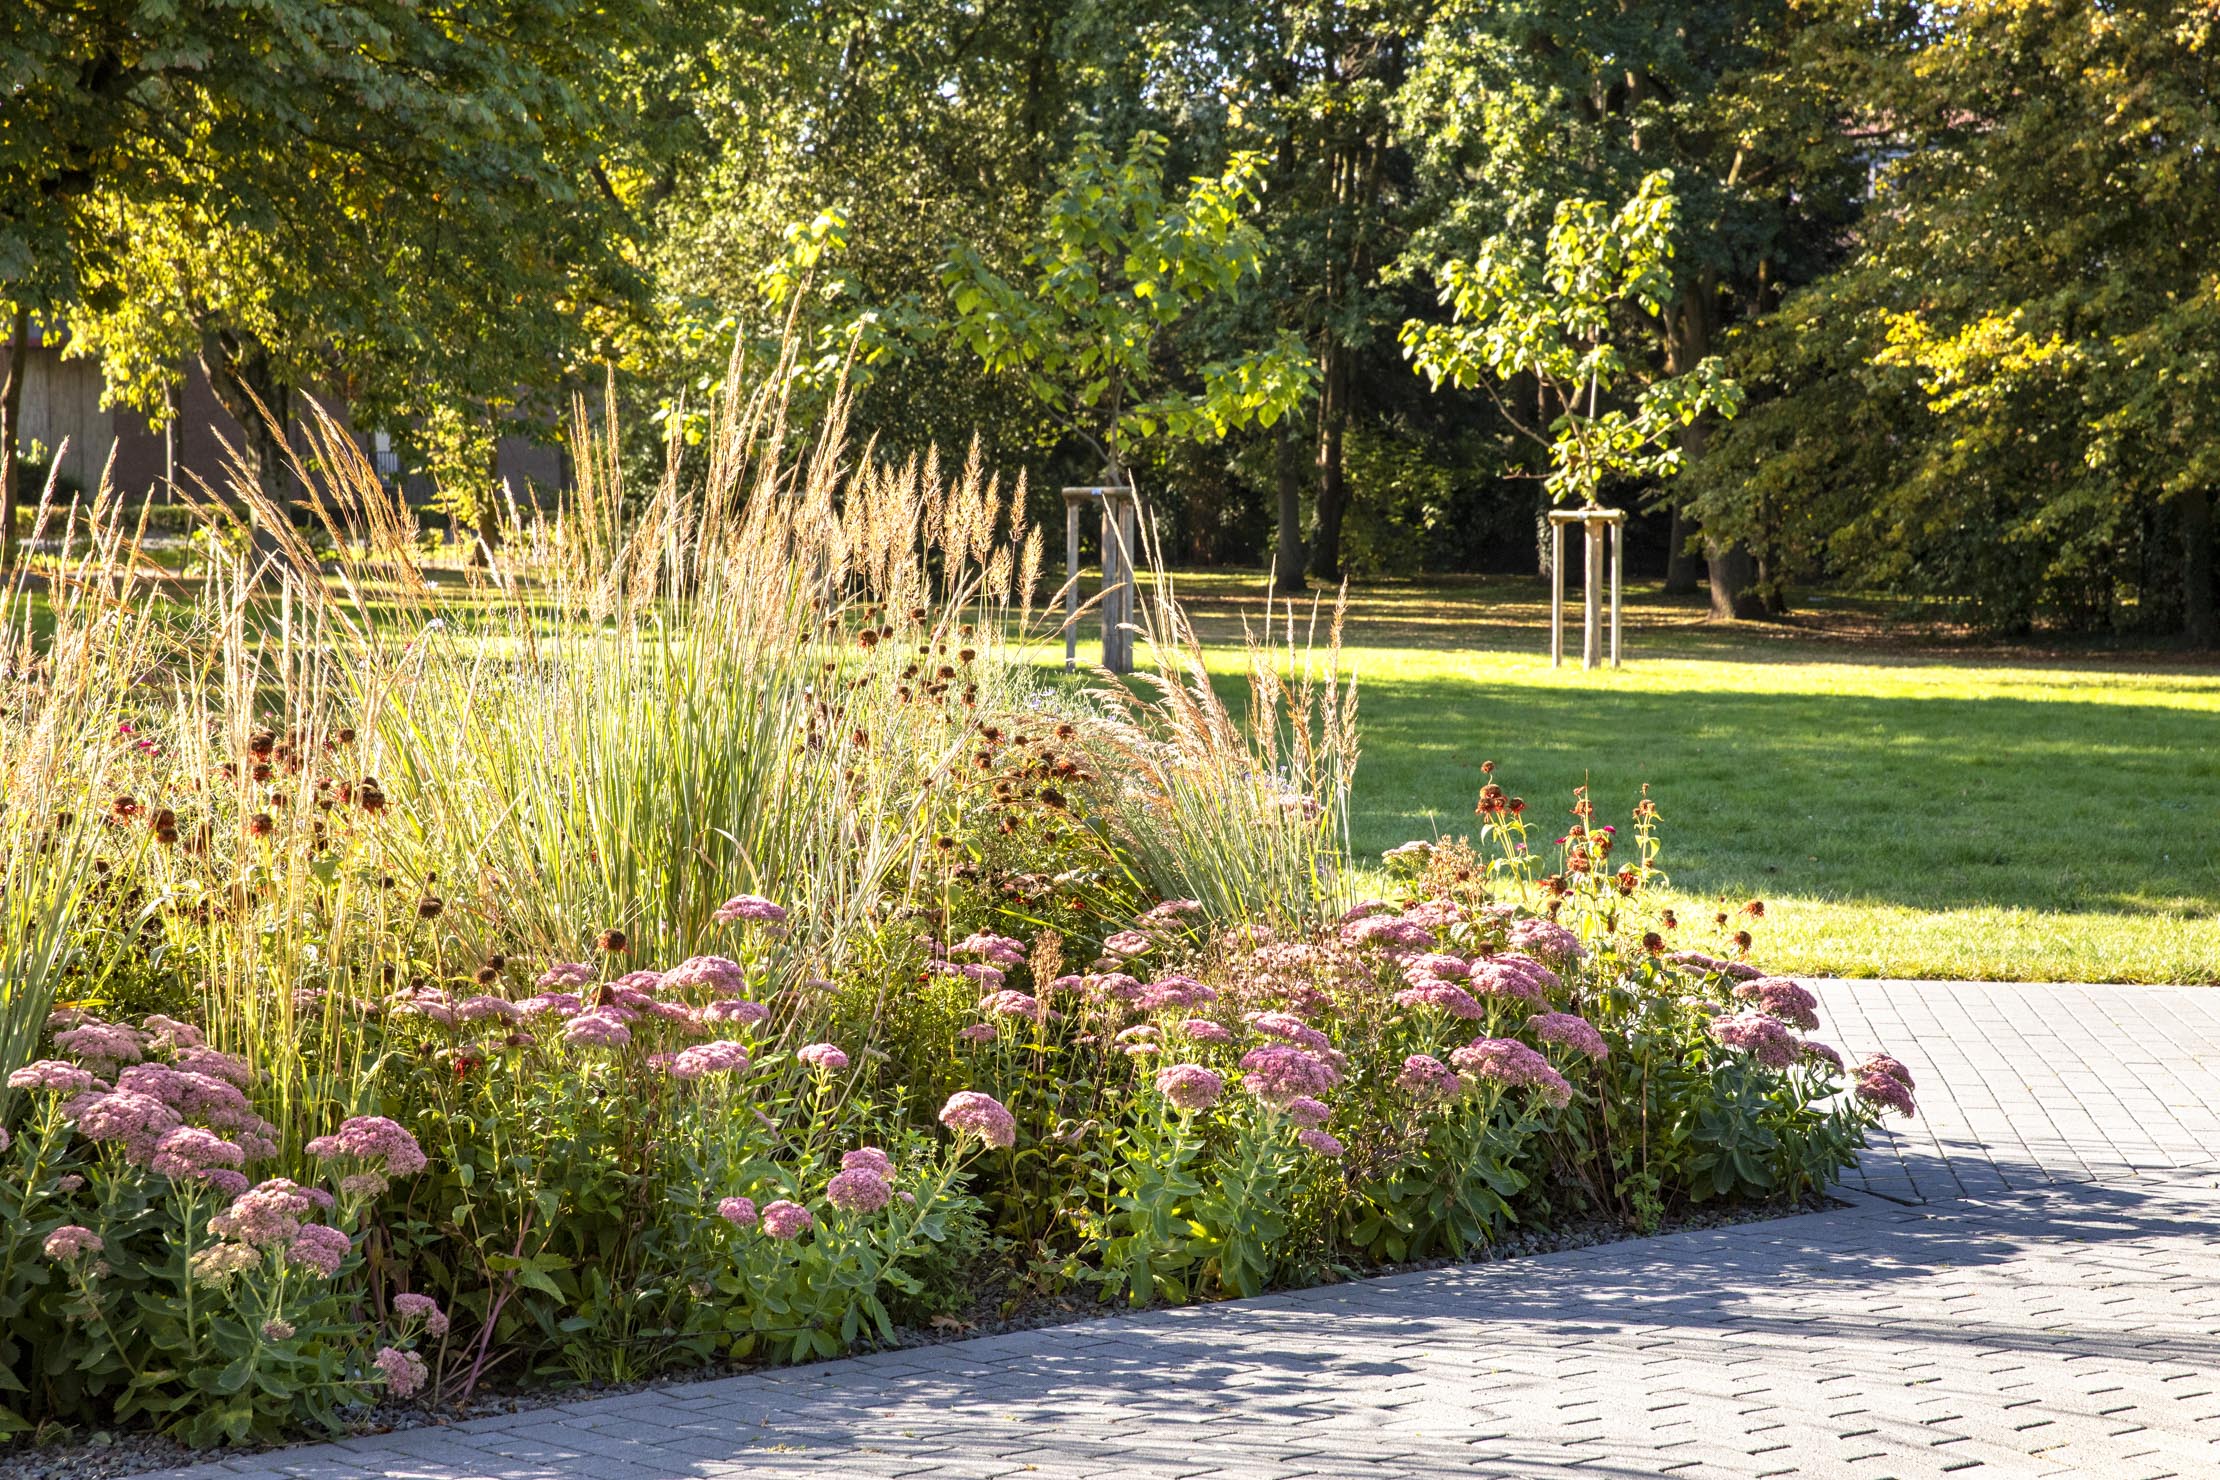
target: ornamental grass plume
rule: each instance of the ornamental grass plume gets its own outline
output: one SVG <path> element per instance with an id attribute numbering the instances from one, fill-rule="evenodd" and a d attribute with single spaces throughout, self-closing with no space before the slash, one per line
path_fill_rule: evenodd
<path id="1" fill-rule="evenodd" d="M 1193 1113 L 1209 1109 L 1216 1104 L 1223 1091 L 1224 1083 L 1222 1076 L 1202 1066 L 1191 1064 L 1176 1064 L 1160 1069 L 1155 1078 L 1155 1087 L 1175 1109 L 1183 1113 Z"/>
<path id="2" fill-rule="evenodd" d="M 1552 1012 L 1529 1017 L 1527 1027 L 1541 1041 L 1557 1044 L 1597 1061 L 1606 1060 L 1609 1055 L 1608 1047 L 1600 1032 L 1586 1019 L 1574 1014 Z"/>
<path id="3" fill-rule="evenodd" d="M 938 1114 L 941 1123 L 959 1134 L 976 1134 L 986 1146 L 997 1149 L 1009 1149 L 1014 1146 L 1016 1133 L 1015 1117 L 999 1100 L 981 1092 L 966 1090 L 951 1095 Z"/>

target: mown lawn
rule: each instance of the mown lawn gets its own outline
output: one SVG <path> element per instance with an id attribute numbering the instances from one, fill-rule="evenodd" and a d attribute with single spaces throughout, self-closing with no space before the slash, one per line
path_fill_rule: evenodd
<path id="1" fill-rule="evenodd" d="M 1538 581 L 1505 578 L 1372 587 L 1354 594 L 1343 653 L 1359 677 L 1364 754 L 1354 803 L 1353 842 L 1368 857 L 1405 839 L 1469 831 L 1482 760 L 1546 822 L 1563 818 L 1573 786 L 1588 784 L 1606 820 L 1623 820 L 1646 781 L 1664 816 L 1665 866 L 1677 891 L 1708 921 L 1713 899 L 1767 901 L 1758 954 L 1769 967 L 1802 973 L 2047 980 L 2220 982 L 2220 667 L 2181 654 L 1981 644 L 1903 625 L 1864 605 L 1838 602 L 1781 624 L 1725 629 L 1647 586 L 1630 592 L 1627 667 L 1617 672 L 1548 666 L 1545 592 Z M 1240 619 L 1261 614 L 1256 577 L 1180 577 L 1180 588 L 1231 688 L 1238 684 Z"/>

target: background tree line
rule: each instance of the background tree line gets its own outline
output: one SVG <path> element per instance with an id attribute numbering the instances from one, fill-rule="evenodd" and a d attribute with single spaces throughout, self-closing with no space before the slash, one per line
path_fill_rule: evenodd
<path id="1" fill-rule="evenodd" d="M 1669 293 L 1614 326 L 1624 404 L 1719 355 L 1748 398 L 1734 420 L 1704 413 L 1678 430 L 1679 478 L 1625 481 L 1606 496 L 1650 511 L 1648 551 L 1671 585 L 1734 617 L 1787 609 L 1800 586 L 1831 580 L 1953 601 L 1994 627 L 2171 630 L 2215 640 L 2214 531 L 2218 8 L 2205 0 L 2092 7 L 2067 0 L 1624 0 L 918 0 L 895 6 L 846 0 L 494 0 L 23 0 L 0 17 L 0 303 L 68 328 L 120 398 L 154 409 L 182 365 L 198 360 L 256 441 L 249 459 L 277 478 L 256 406 L 289 417 L 306 393 L 343 397 L 359 425 L 402 427 L 463 518 L 491 521 L 488 450 L 496 429 L 546 427 L 611 365 L 642 449 L 715 390 L 737 337 L 759 371 L 791 321 L 810 337 L 796 388 L 821 395 L 844 370 L 858 382 L 857 427 L 889 455 L 983 439 L 990 459 L 1031 469 L 1037 497 L 1096 470 L 1102 446 L 1037 380 L 988 370 L 977 337 L 946 330 L 965 284 L 1023 281 L 1091 148 L 1119 161 L 1137 134 L 1162 136 L 1165 189 L 1250 161 L 1240 207 L 1256 268 L 1149 333 L 1139 370 L 1173 390 L 1277 352 L 1299 357 L 1210 437 L 1136 436 L 1126 456 L 1183 558 L 1328 574 L 1533 568 L 1547 449 L 1521 433 L 1549 389 L 1534 377 L 1434 391 L 1404 356 L 1404 324 L 1448 321 L 1436 271 L 1502 241 L 1538 243 L 1568 199 L 1619 207 L 1668 170 L 1674 203 Z"/>

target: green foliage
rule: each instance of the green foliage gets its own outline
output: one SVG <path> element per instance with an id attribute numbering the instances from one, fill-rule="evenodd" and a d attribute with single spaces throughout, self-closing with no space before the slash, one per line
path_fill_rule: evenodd
<path id="1" fill-rule="evenodd" d="M 1546 486 L 1553 499 L 1593 505 L 1608 481 L 1671 477 L 1682 468 L 1682 454 L 1671 434 L 1708 412 L 1731 418 L 1741 405 L 1741 391 L 1710 356 L 1685 372 L 1643 385 L 1631 408 L 1601 406 L 1629 373 L 1629 359 L 1613 341 L 1614 315 L 1631 308 L 1655 318 L 1663 311 L 1673 286 L 1670 266 L 1675 205 L 1669 172 L 1647 176 L 1636 193 L 1615 212 L 1596 200 L 1561 202 L 1540 257 L 1520 243 L 1497 239 L 1472 261 L 1451 261 L 1441 268 L 1442 300 L 1453 308 L 1452 325 L 1411 320 L 1402 331 L 1405 353 L 1432 384 L 1466 388 L 1530 377 L 1551 415 L 1544 428 L 1526 428 L 1538 440 L 1546 429 L 1551 467 Z M 1524 418 L 1506 408 L 1505 417 L 1518 424 Z"/>
<path id="2" fill-rule="evenodd" d="M 1236 293 L 1262 271 L 1262 238 L 1244 216 L 1255 204 L 1264 162 L 1254 154 L 1236 154 L 1216 177 L 1196 177 L 1183 196 L 1167 197 L 1163 177 L 1167 140 L 1146 130 L 1135 135 L 1120 161 L 1092 133 L 1081 137 L 1044 211 L 1039 237 L 1023 258 L 1029 277 L 1015 283 L 995 272 L 972 246 L 958 241 L 939 273 L 953 308 L 952 330 L 991 372 L 1018 376 L 1034 398 L 1090 442 L 1108 467 L 1121 472 L 1129 465 L 1131 442 L 1156 436 L 1215 438 L 1253 421 L 1268 428 L 1303 398 L 1313 372 L 1308 358 L 1290 336 L 1198 367 L 1199 391 L 1167 384 L 1156 353 L 1160 340 L 1203 309 Z"/>

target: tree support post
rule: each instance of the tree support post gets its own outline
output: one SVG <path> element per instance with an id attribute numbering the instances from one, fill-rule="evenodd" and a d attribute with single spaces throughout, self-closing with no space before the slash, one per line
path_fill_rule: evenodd
<path id="1" fill-rule="evenodd" d="M 1621 602 L 1624 511 L 1588 505 L 1573 509 L 1553 509 L 1548 512 L 1552 535 L 1551 606 L 1551 658 L 1553 668 L 1563 665 L 1564 570 L 1565 526 L 1579 524 L 1584 538 L 1584 596 L 1583 669 L 1593 670 L 1601 666 L 1602 614 L 1606 541 L 1609 545 L 1609 639 L 1611 667 L 1621 667 Z"/>
<path id="2" fill-rule="evenodd" d="M 1067 577 L 1064 630 L 1067 671 L 1076 667 L 1080 525 L 1082 508 L 1097 506 L 1101 515 L 1102 576 L 1099 599 L 1102 625 L 1102 667 L 1122 675 L 1133 670 L 1133 629 L 1137 614 L 1137 578 L 1134 556 L 1137 528 L 1137 495 L 1130 485 L 1069 486 L 1062 490 L 1067 510 Z"/>

